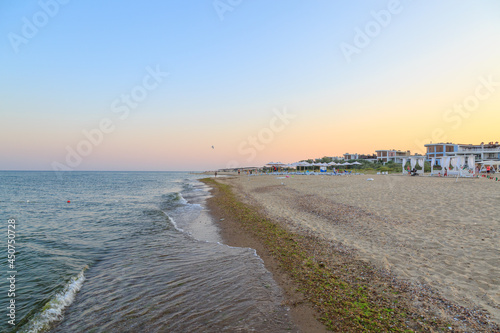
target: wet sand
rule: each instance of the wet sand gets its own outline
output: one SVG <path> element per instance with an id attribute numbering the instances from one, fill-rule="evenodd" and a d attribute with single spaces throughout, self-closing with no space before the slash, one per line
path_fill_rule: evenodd
<path id="1" fill-rule="evenodd" d="M 339 242 L 352 250 L 356 257 L 417 286 L 428 286 L 449 300 L 463 307 L 480 311 L 496 323 L 500 323 L 500 248 L 499 241 L 500 211 L 498 203 L 500 198 L 500 182 L 484 179 L 464 179 L 383 175 L 357 176 L 296 176 L 285 178 L 270 176 L 245 176 L 217 180 L 232 185 L 243 201 L 253 204 L 263 210 L 266 214 L 291 230 L 301 233 L 313 234 L 320 239 Z"/>

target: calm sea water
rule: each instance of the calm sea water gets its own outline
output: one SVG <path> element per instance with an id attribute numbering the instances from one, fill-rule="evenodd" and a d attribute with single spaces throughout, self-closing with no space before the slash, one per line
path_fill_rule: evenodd
<path id="1" fill-rule="evenodd" d="M 203 205 L 208 196 L 207 187 L 197 180 L 200 176 L 186 173 L 164 172 L 67 172 L 61 181 L 53 172 L 0 172 L 0 201 L 2 228 L 0 234 L 4 257 L 0 262 L 0 331 L 6 332 L 295 332 L 283 303 L 281 291 L 253 249 L 230 247 L 222 244 L 217 227 Z M 8 219 L 16 219 L 15 298 L 7 295 L 9 289 L 7 253 Z M 15 299 L 15 326 L 8 324 L 10 299 Z"/>

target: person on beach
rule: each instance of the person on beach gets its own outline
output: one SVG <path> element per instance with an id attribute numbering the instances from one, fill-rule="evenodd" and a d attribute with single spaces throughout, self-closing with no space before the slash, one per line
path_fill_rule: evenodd
<path id="1" fill-rule="evenodd" d="M 486 169 L 488 175 L 490 172 L 490 166 L 487 166 Z"/>
<path id="2" fill-rule="evenodd" d="M 217 171 L 215 171 L 215 179 L 217 176 Z"/>
<path id="3" fill-rule="evenodd" d="M 445 166 L 444 171 L 444 177 L 447 177 L 447 169 Z"/>
<path id="4" fill-rule="evenodd" d="M 240 169 L 238 169 L 238 175 L 240 175 Z"/>

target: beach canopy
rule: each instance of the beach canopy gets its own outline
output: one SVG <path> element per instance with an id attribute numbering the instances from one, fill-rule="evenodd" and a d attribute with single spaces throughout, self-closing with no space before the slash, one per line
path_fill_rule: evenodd
<path id="1" fill-rule="evenodd" d="M 496 166 L 500 165 L 500 161 L 484 161 L 482 162 L 477 162 L 480 164 L 493 166 L 494 165 L 498 165 Z"/>
<path id="2" fill-rule="evenodd" d="M 362 165 L 362 163 L 356 161 L 354 162 L 350 163 L 353 165 Z"/>
<path id="3" fill-rule="evenodd" d="M 490 167 L 496 166 L 497 171 L 497 173 L 500 165 L 500 161 L 482 161 L 484 162 L 479 162 L 479 164 L 482 164 L 480 172 L 486 171 L 485 170 L 487 165 L 488 166 L 492 166 Z"/>

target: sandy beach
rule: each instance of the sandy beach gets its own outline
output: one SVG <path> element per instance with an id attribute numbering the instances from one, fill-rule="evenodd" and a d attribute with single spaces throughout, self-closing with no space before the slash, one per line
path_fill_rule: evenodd
<path id="1" fill-rule="evenodd" d="M 292 231 L 313 235 L 321 239 L 338 242 L 350 249 L 356 257 L 392 274 L 402 281 L 407 281 L 416 286 L 427 286 L 448 300 L 469 309 L 481 311 L 496 323 L 500 323 L 500 249 L 499 240 L 500 212 L 498 204 L 500 197 L 500 182 L 484 179 L 464 179 L 391 175 L 321 176 L 293 176 L 286 178 L 280 176 L 266 175 L 262 176 L 244 176 L 217 180 L 232 185 L 243 201 L 258 207 Z"/>

